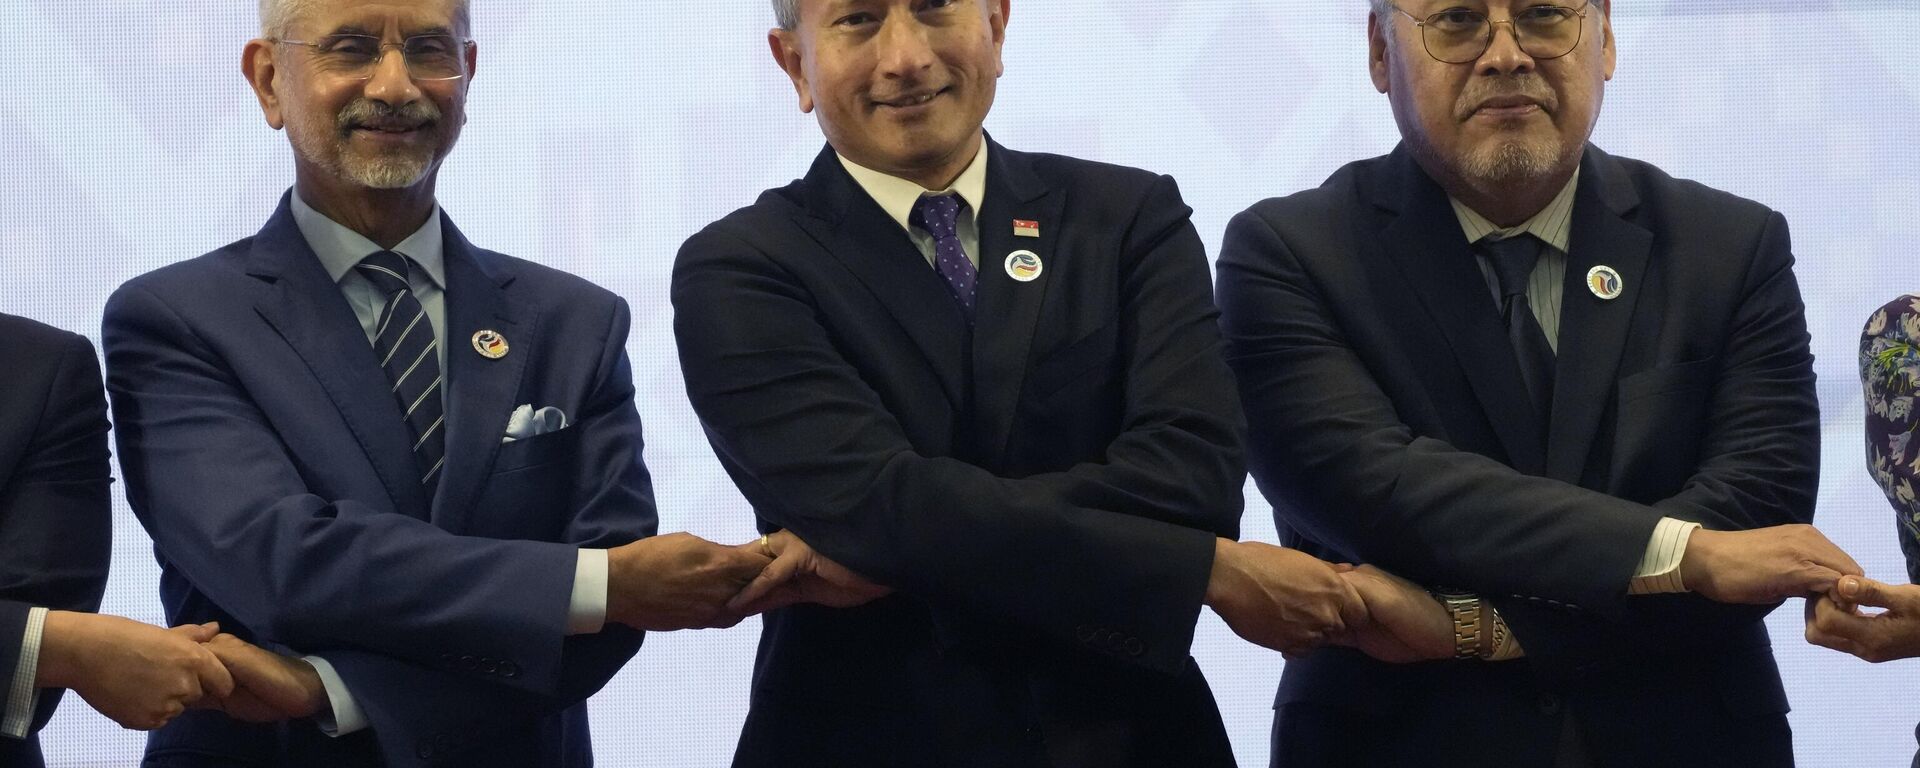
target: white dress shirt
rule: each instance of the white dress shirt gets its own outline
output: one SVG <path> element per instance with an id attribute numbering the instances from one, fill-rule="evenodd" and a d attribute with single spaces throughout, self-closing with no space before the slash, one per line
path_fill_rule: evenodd
<path id="1" fill-rule="evenodd" d="M 912 211 L 922 196 L 958 195 L 967 205 L 957 223 L 958 236 L 969 261 L 978 269 L 980 264 L 978 218 L 984 200 L 989 152 L 983 139 L 976 156 L 948 188 L 943 190 L 929 190 L 912 181 L 892 176 L 860 166 L 843 156 L 838 156 L 841 163 L 857 182 L 907 233 L 914 244 L 926 258 L 930 267 L 934 265 L 936 244 L 932 235 L 910 224 Z"/>
<path id="2" fill-rule="evenodd" d="M 378 319 L 388 298 L 354 267 L 372 253 L 387 249 L 406 257 L 409 269 L 408 282 L 429 320 L 437 340 L 444 342 L 446 335 L 445 261 L 441 211 L 437 206 L 421 228 L 393 248 L 384 249 L 357 232 L 330 219 L 304 202 L 296 191 L 292 196 L 292 212 L 297 226 L 330 277 L 339 285 L 371 344 L 376 337 Z M 569 605 L 567 634 L 599 633 L 605 622 L 608 586 L 608 553 L 600 549 L 583 549 L 579 551 Z M 368 727 L 367 720 L 334 668 L 321 657 L 305 657 L 321 676 L 332 707 L 331 717 L 317 717 L 323 731 L 337 737 Z M 446 371 L 445 343 L 436 344 L 442 372 Z M 444 402 L 446 388 L 440 390 Z"/>
<path id="3" fill-rule="evenodd" d="M 1534 315 L 1553 349 L 1557 352 L 1571 233 L 1571 217 L 1580 174 L 1578 170 L 1546 208 L 1518 226 L 1503 229 L 1451 196 L 1450 201 L 1469 244 L 1487 240 L 1501 240 L 1528 233 L 1547 244 L 1529 278 L 1527 296 Z M 1658 524 L 1629 587 L 1630 595 L 1687 592 L 1679 571 L 1688 541 L 1700 524 L 1664 517 Z M 1475 256 L 1495 302 L 1501 300 L 1498 279 L 1490 263 L 1482 256 Z"/>

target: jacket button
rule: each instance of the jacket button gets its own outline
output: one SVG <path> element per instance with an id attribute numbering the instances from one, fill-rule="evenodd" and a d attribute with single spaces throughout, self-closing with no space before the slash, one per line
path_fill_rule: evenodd
<path id="1" fill-rule="evenodd" d="M 419 743 L 414 754 L 421 760 L 431 760 L 436 754 L 435 745 L 430 741 Z"/>
<path id="2" fill-rule="evenodd" d="M 515 664 L 509 661 L 503 661 L 499 663 L 498 671 L 500 675 L 510 679 L 518 677 L 521 673 L 520 668 Z"/>
<path id="3" fill-rule="evenodd" d="M 455 665 L 457 661 L 457 657 L 450 653 L 444 653 L 439 656 L 442 663 L 449 666 Z"/>
<path id="4" fill-rule="evenodd" d="M 1138 638 L 1128 638 L 1124 644 L 1124 650 L 1128 656 L 1138 657 L 1144 654 L 1145 650 L 1144 643 Z"/>
<path id="5" fill-rule="evenodd" d="M 462 656 L 459 661 L 459 669 L 466 671 L 471 671 L 475 670 L 478 664 L 478 660 L 472 656 Z"/>

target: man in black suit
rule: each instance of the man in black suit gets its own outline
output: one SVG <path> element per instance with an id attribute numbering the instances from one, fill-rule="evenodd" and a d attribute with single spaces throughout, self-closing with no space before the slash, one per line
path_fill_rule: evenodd
<path id="1" fill-rule="evenodd" d="M 1405 142 L 1390 155 L 1343 167 L 1321 188 L 1258 204 L 1230 224 L 1218 272 L 1223 326 L 1249 420 L 1249 464 L 1288 541 L 1323 558 L 1370 563 L 1436 588 L 1426 627 L 1453 641 L 1455 659 L 1395 668 L 1338 648 L 1286 666 L 1276 706 L 1274 765 L 1767 766 L 1792 764 L 1786 700 L 1761 618 L 1784 598 L 1825 591 L 1858 567 L 1809 526 L 1817 482 L 1819 426 L 1811 356 L 1784 218 L 1766 208 L 1603 152 L 1588 143 L 1616 52 L 1605 2 L 1562 7 L 1496 0 L 1466 8 L 1434 0 L 1378 1 L 1370 17 L 1372 80 L 1389 98 Z"/>
<path id="2" fill-rule="evenodd" d="M 1241 417 L 1222 355 L 1204 250 L 1172 180 L 1137 170 L 1006 149 L 984 137 L 1010 5 L 1006 0 L 838 2 L 777 2 L 771 49 L 830 142 L 805 178 L 710 226 L 683 246 L 673 276 L 676 334 L 691 400 L 726 468 L 756 509 L 776 560 L 737 601 L 742 610 L 767 609 L 749 713 L 735 766 L 1214 766 L 1234 763 L 1217 708 L 1188 651 L 1203 601 L 1256 642 L 1302 652 L 1344 630 L 1361 599 L 1328 565 L 1291 550 L 1234 542 L 1242 505 Z"/>
<path id="3" fill-rule="evenodd" d="M 0 314 L 0 335 L 10 349 L 8 374 L 0 377 L 0 766 L 39 766 L 43 762 L 36 734 L 49 721 L 65 689 L 74 689 L 94 707 L 128 728 L 153 729 L 206 696 L 223 697 L 231 693 L 232 679 L 215 655 L 199 643 L 212 639 L 218 627 L 196 625 L 168 630 L 116 617 L 95 615 L 106 584 L 111 544 L 111 502 L 106 403 L 94 348 L 85 338 L 22 318 Z"/>

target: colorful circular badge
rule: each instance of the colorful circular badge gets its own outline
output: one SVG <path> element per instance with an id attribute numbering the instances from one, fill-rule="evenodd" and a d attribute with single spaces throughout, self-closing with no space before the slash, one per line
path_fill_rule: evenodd
<path id="1" fill-rule="evenodd" d="M 490 330 L 483 330 L 474 334 L 472 341 L 473 346 L 479 354 L 489 359 L 498 360 L 506 356 L 510 350 L 507 340 L 498 332 Z"/>
<path id="2" fill-rule="evenodd" d="M 1610 301 L 1618 298 L 1624 293 L 1624 281 L 1621 275 L 1612 268 L 1604 265 L 1595 267 L 1588 272 L 1586 279 L 1587 284 L 1591 292 L 1598 298 Z"/>
<path id="3" fill-rule="evenodd" d="M 1027 250 L 1020 250 L 1009 255 L 1005 262 L 1006 273 L 1013 279 L 1020 282 L 1031 282 L 1039 278 L 1044 273 L 1044 264 L 1038 254 Z"/>

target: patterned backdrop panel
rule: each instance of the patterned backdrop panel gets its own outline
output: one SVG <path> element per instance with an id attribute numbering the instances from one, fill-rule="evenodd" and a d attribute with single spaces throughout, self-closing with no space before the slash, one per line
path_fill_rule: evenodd
<path id="1" fill-rule="evenodd" d="M 703 225 L 802 173 L 823 140 L 768 53 L 766 1 L 642 2 L 477 0 L 479 60 L 465 136 L 441 177 L 444 207 L 477 243 L 581 274 L 629 298 L 636 314 L 630 346 L 664 529 L 732 542 L 752 537 L 750 513 L 712 456 L 686 402 L 670 337 L 669 266 L 680 241 Z M 1790 219 L 1820 367 L 1827 447 L 1818 524 L 1879 578 L 1903 578 L 1894 514 L 1866 468 L 1856 345 L 1869 314 L 1891 299 L 1920 289 L 1920 152 L 1920 66 L 1913 63 L 1911 3 L 1668 0 L 1622 4 L 1614 19 L 1620 62 L 1595 139 L 1604 148 L 1769 204 Z M 239 69 L 241 46 L 257 32 L 252 3 L 239 0 L 3 0 L 0 27 L 16 35 L 0 51 L 0 307 L 97 337 L 100 309 L 111 290 L 127 278 L 253 233 L 293 178 L 286 138 L 267 127 Z M 1344 162 L 1389 151 L 1398 137 L 1385 100 L 1366 77 L 1365 0 L 1048 0 L 1013 3 L 1005 74 L 989 128 L 1005 144 L 1144 167 L 1176 176 L 1208 246 L 1216 248 L 1227 219 L 1257 200 L 1314 186 Z M 592 704 L 601 765 L 671 767 L 725 765 L 743 718 L 757 622 L 726 630 L 656 636 Z M 1789 688 L 1801 765 L 1820 768 L 1906 765 L 1920 713 L 1920 667 L 1912 661 L 1877 667 L 1805 644 L 1795 601 L 1770 619 Z M 1242 643 L 1207 613 L 1196 643 L 1244 765 L 1264 765 L 1280 656 Z M 142 740 L 70 699 L 43 738 L 53 766 L 121 766 L 135 763 Z M 106 611 L 158 623 L 152 545 L 122 503 Z M 1246 536 L 1275 541 L 1270 510 L 1249 487 Z"/>

